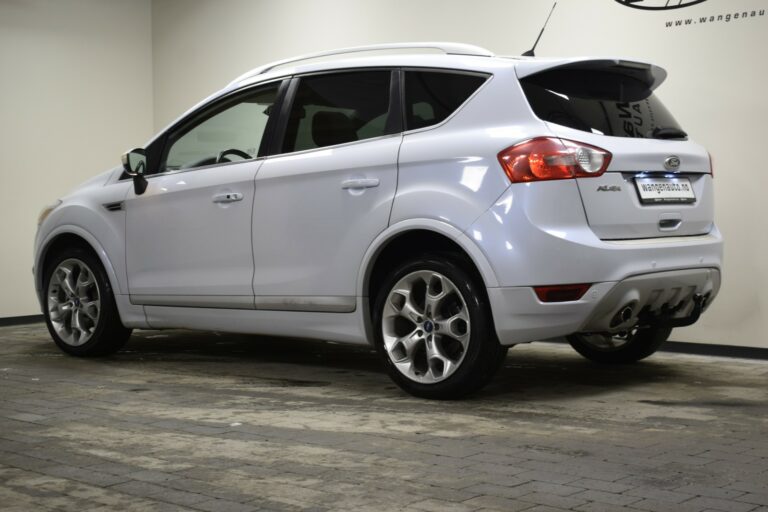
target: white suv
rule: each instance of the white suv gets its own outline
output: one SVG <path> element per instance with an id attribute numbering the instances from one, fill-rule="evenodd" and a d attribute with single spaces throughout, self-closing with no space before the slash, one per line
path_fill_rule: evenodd
<path id="1" fill-rule="evenodd" d="M 450 399 L 478 389 L 490 379 L 512 344 L 564 336 L 586 358 L 603 363 L 631 363 L 654 353 L 675 327 L 694 323 L 718 293 L 723 241 L 713 222 L 712 168 L 708 153 L 688 137 L 652 91 L 664 81 L 666 71 L 651 64 L 611 58 L 503 58 L 475 46 L 447 43 L 419 43 L 352 48 L 281 61 L 248 72 L 183 115 L 146 145 L 123 156 L 123 166 L 93 178 L 43 212 L 35 242 L 35 285 L 50 333 L 62 351 L 83 357 L 118 351 L 133 329 L 186 328 L 324 339 L 376 346 L 394 382 L 416 396 Z"/>

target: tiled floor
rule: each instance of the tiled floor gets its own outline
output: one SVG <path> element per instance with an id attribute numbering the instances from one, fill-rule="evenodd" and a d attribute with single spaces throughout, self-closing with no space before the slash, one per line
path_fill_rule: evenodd
<path id="1" fill-rule="evenodd" d="M 432 402 L 411 398 L 392 385 L 369 350 L 325 343 L 177 331 L 137 333 L 119 355 L 103 360 L 80 360 L 60 354 L 41 325 L 0 328 L 0 510 L 47 510 L 208 510 L 212 511 L 277 510 L 553 511 L 558 510 L 601 511 L 642 510 L 768 512 L 768 362 L 659 353 L 645 363 L 629 367 L 602 367 L 586 362 L 566 346 L 543 344 L 515 347 L 493 384 L 473 399 L 455 402 Z"/>

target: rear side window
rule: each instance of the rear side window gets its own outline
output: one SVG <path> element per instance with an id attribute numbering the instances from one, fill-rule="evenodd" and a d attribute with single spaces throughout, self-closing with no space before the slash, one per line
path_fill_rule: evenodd
<path id="1" fill-rule="evenodd" d="M 584 131 L 603 135 L 632 138 L 650 138 L 683 139 L 687 136 L 678 123 L 644 81 L 625 73 L 608 70 L 559 69 L 532 75 L 521 80 L 522 87 L 529 103 L 537 117 L 545 121 Z"/>
<path id="2" fill-rule="evenodd" d="M 487 79 L 487 75 L 468 74 L 440 71 L 405 71 L 404 75 L 405 85 L 404 89 L 405 95 L 406 129 L 411 130 L 425 127 L 440 123 L 448 117 L 464 103 Z"/>
<path id="3" fill-rule="evenodd" d="M 282 152 L 292 152 L 346 143 L 386 135 L 390 108 L 390 91 L 391 71 L 375 71 L 355 72 L 305 77 L 301 78 L 287 123 Z"/>

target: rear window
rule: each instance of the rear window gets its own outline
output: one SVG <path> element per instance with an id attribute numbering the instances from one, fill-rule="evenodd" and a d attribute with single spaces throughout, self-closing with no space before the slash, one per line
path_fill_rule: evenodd
<path id="1" fill-rule="evenodd" d="M 619 72 L 608 70 L 555 69 L 527 77 L 520 81 L 528 101 L 537 117 L 545 121 L 588 132 L 616 137 L 645 138 L 685 139 L 687 135 L 659 99 L 643 81 Z"/>
<path id="2" fill-rule="evenodd" d="M 487 75 L 469 74 L 441 71 L 405 71 L 405 83 L 404 87 L 406 110 L 406 129 L 411 130 L 425 127 L 440 123 L 448 117 L 466 101 L 487 79 Z"/>

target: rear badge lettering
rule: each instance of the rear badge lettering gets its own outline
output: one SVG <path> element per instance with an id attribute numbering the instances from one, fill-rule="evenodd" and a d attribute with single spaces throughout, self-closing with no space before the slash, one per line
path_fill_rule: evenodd
<path id="1" fill-rule="evenodd" d="M 608 185 L 604 185 L 597 188 L 597 192 L 619 192 L 622 190 L 620 186 L 616 185 L 606 186 Z"/>

